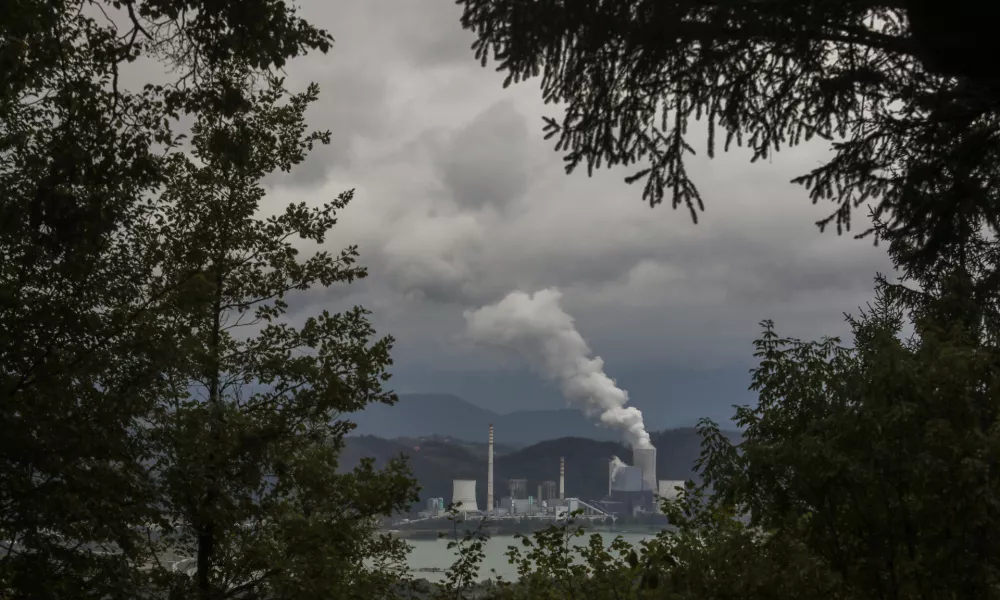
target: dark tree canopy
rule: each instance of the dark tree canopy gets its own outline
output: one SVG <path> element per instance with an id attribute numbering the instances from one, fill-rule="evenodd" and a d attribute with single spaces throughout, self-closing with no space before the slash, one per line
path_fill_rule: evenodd
<path id="1" fill-rule="evenodd" d="M 665 201 L 687 208 L 695 220 L 705 204 L 685 168 L 685 157 L 696 152 L 689 125 L 703 118 L 707 124 L 707 153 L 711 157 L 719 146 L 748 145 L 755 160 L 815 138 L 827 141 L 835 152 L 831 160 L 793 180 L 807 187 L 812 201 L 832 201 L 837 207 L 819 226 L 835 224 L 839 232 L 850 229 L 853 211 L 871 200 L 880 221 L 879 235 L 907 246 L 904 265 L 919 271 L 939 268 L 941 257 L 953 255 L 971 230 L 998 228 L 998 96 L 990 53 L 973 59 L 967 52 L 975 31 L 989 26 L 991 8 L 975 7 L 969 2 L 950 3 L 891 1 L 753 2 L 662 0 L 458 0 L 465 7 L 461 23 L 479 36 L 473 48 L 485 66 L 491 57 L 508 76 L 505 84 L 540 75 L 545 101 L 566 103 L 563 119 L 547 119 L 546 132 L 565 155 L 566 168 L 640 165 L 628 181 L 645 181 L 643 196 L 653 206 Z M 987 52 L 995 36 L 988 34 L 977 43 Z"/>
<path id="2" fill-rule="evenodd" d="M 159 251 L 156 202 L 178 147 L 174 127 L 181 112 L 198 113 L 213 107 L 241 104 L 237 86 L 204 85 L 208 75 L 229 64 L 241 64 L 260 75 L 309 50 L 327 50 L 331 36 L 305 23 L 283 0 L 14 0 L 3 3 L 0 21 L 0 550 L 0 595 L 36 598 L 127 598 L 145 576 L 131 568 L 149 558 L 143 548 L 145 534 L 135 526 L 160 520 L 149 472 L 148 417 L 164 394 L 166 361 L 178 354 L 170 316 L 170 288 L 154 294 Z M 169 83 L 126 86 L 120 74 L 124 65 L 140 59 L 157 60 L 176 76 Z"/>

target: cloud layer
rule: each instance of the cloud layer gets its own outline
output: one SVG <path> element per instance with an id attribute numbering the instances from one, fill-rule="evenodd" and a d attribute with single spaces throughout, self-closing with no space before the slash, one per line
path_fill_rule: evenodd
<path id="1" fill-rule="evenodd" d="M 480 67 L 468 49 L 473 39 L 458 24 L 460 8 L 449 2 L 419 3 L 412 0 L 305 0 L 302 12 L 337 38 L 331 54 L 297 60 L 287 68 L 290 86 L 320 83 L 321 99 L 309 114 L 313 127 L 332 130 L 334 143 L 318 150 L 298 171 L 272 178 L 269 202 L 277 206 L 294 200 L 320 204 L 346 188 L 356 188 L 355 201 L 328 242 L 332 247 L 357 242 L 372 276 L 354 289 L 304 293 L 293 305 L 301 315 L 358 301 L 375 310 L 377 326 L 398 338 L 396 359 L 404 390 L 407 372 L 488 371 L 512 367 L 499 353 L 475 347 L 463 336 L 463 310 L 498 301 L 513 289 L 561 288 L 566 309 L 575 316 L 580 331 L 610 364 L 622 369 L 731 368 L 745 374 L 759 319 L 774 318 L 783 332 L 806 337 L 844 333 L 843 314 L 870 299 L 873 275 L 890 267 L 883 251 L 867 242 L 817 231 L 813 223 L 833 207 L 810 205 L 803 190 L 787 181 L 815 165 L 827 151 L 821 146 L 780 153 L 770 164 L 749 164 L 748 155 L 736 152 L 712 161 L 697 157 L 689 163 L 708 206 L 695 226 L 684 211 L 646 207 L 637 188 L 623 184 L 624 170 L 564 175 L 561 158 L 541 136 L 541 117 L 559 110 L 542 103 L 536 86 L 530 82 L 503 90 L 501 74 Z"/>

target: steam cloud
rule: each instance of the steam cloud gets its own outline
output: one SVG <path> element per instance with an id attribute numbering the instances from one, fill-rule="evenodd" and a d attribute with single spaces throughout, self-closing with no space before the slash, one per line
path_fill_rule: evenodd
<path id="1" fill-rule="evenodd" d="M 610 480 L 614 481 L 621 470 L 628 465 L 616 456 L 612 456 L 611 463 L 611 467 Z"/>
<path id="2" fill-rule="evenodd" d="M 576 329 L 573 320 L 560 306 L 561 293 L 556 289 L 549 288 L 530 294 L 518 291 L 512 292 L 498 303 L 464 313 L 470 337 L 477 343 L 516 351 L 531 361 L 531 366 L 544 375 L 556 380 L 568 401 L 579 408 L 590 417 L 599 416 L 601 422 L 623 432 L 627 444 L 634 449 L 652 447 L 640 411 L 634 407 L 626 407 L 628 393 L 619 388 L 603 371 L 603 360 L 599 357 L 590 358 L 591 350 Z"/>

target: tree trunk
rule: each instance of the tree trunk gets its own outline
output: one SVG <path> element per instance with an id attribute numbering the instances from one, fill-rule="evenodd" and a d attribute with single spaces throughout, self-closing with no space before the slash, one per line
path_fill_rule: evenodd
<path id="1" fill-rule="evenodd" d="M 223 287 L 222 260 L 216 260 L 214 265 L 215 275 L 211 338 L 210 342 L 209 405 L 211 410 L 210 433 L 211 444 L 207 459 L 206 488 L 201 511 L 197 540 L 197 578 L 198 592 L 200 600 L 209 600 L 212 596 L 212 587 L 211 574 L 215 550 L 216 533 L 214 509 L 219 497 L 216 462 L 219 451 L 218 445 L 221 433 L 222 419 L 220 381 L 220 373 L 221 314 Z"/>

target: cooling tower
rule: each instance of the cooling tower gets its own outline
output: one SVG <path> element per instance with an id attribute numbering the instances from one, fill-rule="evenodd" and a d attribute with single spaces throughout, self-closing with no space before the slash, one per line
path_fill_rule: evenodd
<path id="1" fill-rule="evenodd" d="M 460 512 L 478 512 L 476 496 L 476 480 L 453 480 L 453 492 L 452 503 L 456 505 L 462 504 L 456 508 Z"/>
<path id="2" fill-rule="evenodd" d="M 565 499 L 565 470 L 564 457 L 560 457 L 560 462 L 559 485 L 559 499 L 561 500 Z"/>
<path id="3" fill-rule="evenodd" d="M 488 469 L 487 492 L 487 504 L 486 508 L 487 514 L 492 514 L 494 507 L 494 430 L 492 422 L 489 426 L 488 453 Z"/>
<path id="4" fill-rule="evenodd" d="M 656 449 L 651 447 L 649 448 L 638 448 L 633 451 L 633 466 L 639 467 L 642 473 L 642 482 L 643 490 L 657 492 L 656 461 Z"/>

